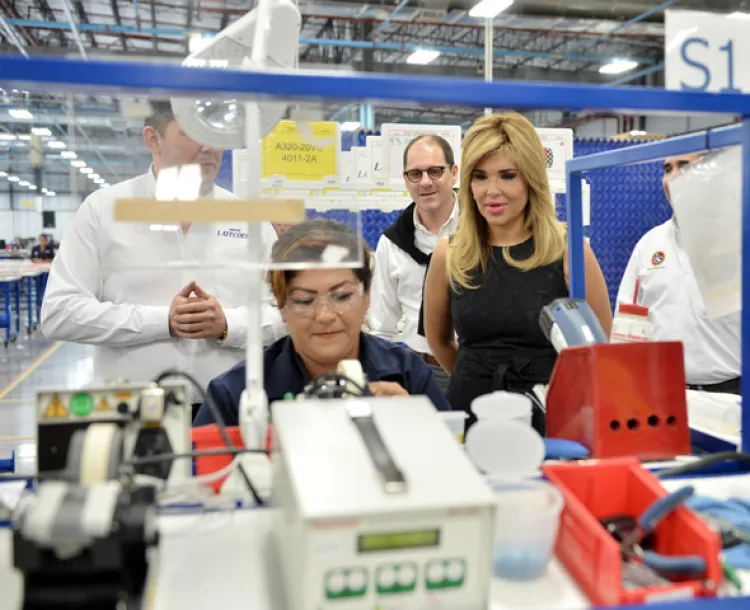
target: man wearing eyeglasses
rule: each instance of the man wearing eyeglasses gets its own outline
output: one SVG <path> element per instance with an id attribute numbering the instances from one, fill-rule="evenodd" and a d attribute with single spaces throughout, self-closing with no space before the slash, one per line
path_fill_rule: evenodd
<path id="1" fill-rule="evenodd" d="M 675 217 L 654 228 L 642 237 L 635 247 L 623 277 L 618 294 L 617 303 L 635 303 L 649 309 L 649 319 L 652 325 L 652 341 L 683 341 L 686 381 L 689 389 L 713 392 L 740 394 L 740 314 L 714 320 L 708 317 L 688 256 L 680 244 L 680 232 Z M 692 154 L 667 158 L 664 163 L 662 182 L 667 199 L 672 204 L 669 183 L 688 166 L 699 159 L 698 155 Z"/>
<path id="2" fill-rule="evenodd" d="M 451 145 L 442 137 L 435 135 L 423 135 L 415 138 L 406 146 L 403 159 L 405 183 L 413 201 L 381 236 L 376 249 L 371 305 L 368 321 L 372 333 L 388 340 L 405 343 L 432 367 L 435 378 L 442 391 L 446 392 L 449 378 L 432 354 L 424 335 L 422 301 L 424 279 L 430 258 L 440 239 L 454 233 L 458 219 L 458 207 L 454 188 L 459 174 Z"/>

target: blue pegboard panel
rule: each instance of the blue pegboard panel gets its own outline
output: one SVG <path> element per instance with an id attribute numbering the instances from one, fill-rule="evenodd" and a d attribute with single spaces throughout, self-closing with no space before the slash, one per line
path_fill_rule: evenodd
<path id="1" fill-rule="evenodd" d="M 594 171 L 584 174 L 591 191 L 591 212 L 590 241 L 603 272 L 608 289 L 611 302 L 614 306 L 621 279 L 635 244 L 648 230 L 666 221 L 672 215 L 661 185 L 662 165 L 659 161 Z M 574 147 L 574 156 L 584 156 L 631 146 L 643 142 L 619 142 L 599 139 L 593 140 L 575 140 Z M 558 211 L 561 218 L 565 220 L 565 195 L 557 197 Z"/>

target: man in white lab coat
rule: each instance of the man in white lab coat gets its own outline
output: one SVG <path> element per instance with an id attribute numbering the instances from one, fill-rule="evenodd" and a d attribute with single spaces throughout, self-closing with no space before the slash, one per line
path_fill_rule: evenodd
<path id="1" fill-rule="evenodd" d="M 406 146 L 403 159 L 405 183 L 413 201 L 390 227 L 385 230 L 376 247 L 370 310 L 368 320 L 372 334 L 391 341 L 402 341 L 430 365 L 438 385 L 445 394 L 450 378 L 431 353 L 423 330 L 423 288 L 426 271 L 432 254 L 441 238 L 448 236 L 455 231 L 458 219 L 458 206 L 454 189 L 459 174 L 453 151 L 446 139 L 436 135 L 423 135 L 415 138 Z"/>
<path id="2" fill-rule="evenodd" d="M 247 338 L 247 305 L 250 301 L 247 270 L 220 268 L 218 264 L 209 268 L 178 268 L 167 266 L 172 261 L 224 262 L 248 259 L 247 235 L 242 226 L 207 224 L 171 226 L 115 222 L 112 214 L 117 199 L 154 199 L 158 172 L 167 167 L 199 164 L 202 174 L 201 198 L 232 199 L 235 195 L 214 185 L 223 152 L 200 145 L 188 138 L 175 120 L 169 102 L 154 102 L 152 116 L 147 119 L 143 132 L 144 142 L 152 153 L 153 165 L 145 174 L 93 193 L 83 202 L 69 226 L 50 271 L 42 308 L 42 331 L 47 338 L 96 345 L 94 373 L 97 383 L 119 378 L 135 381 L 150 381 L 168 368 L 178 369 L 192 374 L 202 385 L 243 359 Z M 262 308 L 263 326 L 259 332 L 265 345 L 285 335 L 281 318 L 266 289 Z M 277 236 L 270 223 L 263 224 L 264 243 L 270 248 Z"/>
<path id="3" fill-rule="evenodd" d="M 618 303 L 636 303 L 649 309 L 649 319 L 652 325 L 652 339 L 656 341 L 683 341 L 686 381 L 690 389 L 714 392 L 740 394 L 741 361 L 740 346 L 741 342 L 739 313 L 719 319 L 712 319 L 708 317 L 688 256 L 680 244 L 680 230 L 674 217 L 645 234 L 636 245 L 624 274 L 617 297 Z M 667 158 L 664 163 L 663 185 L 667 200 L 671 202 L 669 183 L 688 165 L 698 159 L 698 155 L 693 154 Z"/>

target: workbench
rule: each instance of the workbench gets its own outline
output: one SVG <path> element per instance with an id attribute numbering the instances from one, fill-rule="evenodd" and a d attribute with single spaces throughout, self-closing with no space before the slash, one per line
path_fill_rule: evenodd
<path id="1" fill-rule="evenodd" d="M 255 610 L 286 610 L 278 582 L 278 562 L 271 534 L 273 509 L 240 509 L 236 511 L 160 516 L 161 546 L 151 577 L 152 581 L 147 610 L 203 610 L 211 608 L 251 608 Z M 492 584 L 490 610 L 585 610 L 592 606 L 561 566 L 554 558 L 542 579 L 529 582 L 512 582 L 495 579 Z M 720 498 L 739 497 L 750 498 L 750 474 L 710 478 L 680 479 L 663 482 L 671 491 L 690 482 L 699 494 Z M 0 610 L 19 610 L 20 579 L 6 568 L 12 564 L 9 529 L 0 529 Z M 664 605 L 664 608 L 731 610 L 750 607 L 750 597 L 717 600 L 703 600 Z M 5 497 L 0 488 L 0 498 L 18 495 L 19 483 L 5 483 Z M 739 572 L 746 590 L 750 593 L 750 572 Z"/>

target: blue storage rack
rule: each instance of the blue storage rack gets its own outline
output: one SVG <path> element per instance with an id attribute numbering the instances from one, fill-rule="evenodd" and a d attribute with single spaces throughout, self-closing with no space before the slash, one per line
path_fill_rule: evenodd
<path id="1" fill-rule="evenodd" d="M 657 89 L 628 88 L 625 94 L 622 88 L 591 85 L 537 84 L 511 81 L 485 82 L 470 79 L 386 76 L 369 74 L 339 75 L 288 73 L 270 73 L 132 63 L 8 57 L 0 59 L 0 87 L 81 93 L 235 98 L 241 100 L 268 98 L 305 101 L 350 101 L 469 106 L 474 108 L 501 107 L 528 110 L 558 109 L 639 113 L 653 111 L 734 114 L 745 121 L 739 126 L 575 158 L 567 164 L 567 191 L 566 212 L 569 229 L 570 286 L 573 297 L 585 298 L 583 254 L 584 235 L 580 179 L 584 172 L 648 161 L 667 156 L 738 144 L 743 146 L 743 207 L 742 224 L 743 246 L 742 290 L 743 303 L 750 303 L 750 95 L 665 91 Z M 666 604 L 663 608 L 719 609 L 746 608 L 748 598 L 737 599 L 712 599 Z M 742 444 L 750 448 L 750 383 L 743 386 Z M 750 310 L 743 308 L 742 353 L 750 355 Z M 750 381 L 750 358 L 743 358 L 743 378 Z"/>

